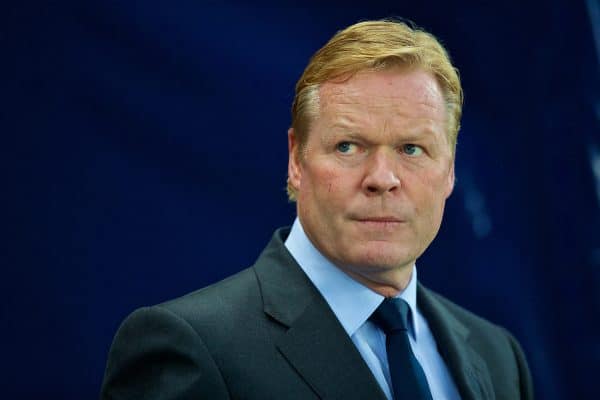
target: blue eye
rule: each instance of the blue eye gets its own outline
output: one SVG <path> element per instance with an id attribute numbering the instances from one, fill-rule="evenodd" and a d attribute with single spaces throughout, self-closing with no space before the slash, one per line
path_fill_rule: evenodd
<path id="1" fill-rule="evenodd" d="M 356 144 L 349 142 L 341 142 L 336 145 L 336 149 L 341 153 L 346 154 L 350 154 L 356 151 Z"/>
<path id="2" fill-rule="evenodd" d="M 418 156 L 422 154 L 423 150 L 420 146 L 412 144 L 408 144 L 403 146 L 402 151 L 406 154 L 410 156 Z"/>

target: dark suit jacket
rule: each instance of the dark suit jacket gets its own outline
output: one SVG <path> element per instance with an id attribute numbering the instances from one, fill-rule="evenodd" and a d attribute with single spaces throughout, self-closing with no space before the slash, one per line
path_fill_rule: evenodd
<path id="1" fill-rule="evenodd" d="M 137 310 L 125 320 L 116 335 L 109 354 L 101 395 L 104 399 L 387 399 L 361 356 L 324 299 L 293 259 L 283 244 L 288 231 L 279 229 L 254 266 L 216 284 L 163 304 Z M 419 285 L 417 301 L 431 328 L 443 357 L 449 368 L 463 399 L 533 399 L 531 378 L 521 349 L 512 336 L 505 330 L 478 317 Z"/>

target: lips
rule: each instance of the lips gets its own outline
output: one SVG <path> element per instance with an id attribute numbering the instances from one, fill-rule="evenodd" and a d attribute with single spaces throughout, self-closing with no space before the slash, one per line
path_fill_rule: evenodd
<path id="1" fill-rule="evenodd" d="M 372 217 L 367 217 L 355 218 L 360 222 L 364 222 L 383 223 L 400 223 L 405 222 L 405 221 L 396 217 L 390 216 L 374 216 Z"/>
<path id="2" fill-rule="evenodd" d="M 355 219 L 356 223 L 363 229 L 383 233 L 383 232 L 390 233 L 395 232 L 403 226 L 406 221 L 396 217 L 390 216 L 370 216 L 368 217 L 363 217 Z"/>

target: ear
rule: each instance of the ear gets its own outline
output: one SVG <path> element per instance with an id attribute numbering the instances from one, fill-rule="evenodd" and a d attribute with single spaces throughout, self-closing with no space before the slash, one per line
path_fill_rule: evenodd
<path id="1" fill-rule="evenodd" d="M 453 190 L 455 183 L 455 175 L 454 160 L 452 160 L 451 163 L 448 173 L 446 185 L 445 196 L 447 199 L 451 194 Z"/>
<path id="2" fill-rule="evenodd" d="M 288 182 L 294 189 L 298 190 L 300 186 L 301 178 L 301 167 L 299 157 L 299 145 L 293 128 L 288 128 Z"/>

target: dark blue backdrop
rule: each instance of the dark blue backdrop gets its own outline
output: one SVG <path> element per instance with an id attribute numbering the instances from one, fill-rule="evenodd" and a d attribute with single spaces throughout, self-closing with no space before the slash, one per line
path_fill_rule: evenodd
<path id="1" fill-rule="evenodd" d="M 277 226 L 291 224 L 295 208 L 285 200 L 286 134 L 294 85 L 310 55 L 337 30 L 361 19 L 398 15 L 412 19 L 441 38 L 461 71 L 466 95 L 463 128 L 459 136 L 456 190 L 448 203 L 445 221 L 439 236 L 419 264 L 421 281 L 466 307 L 512 330 L 526 350 L 540 399 L 600 398 L 597 379 L 600 356 L 598 320 L 600 276 L 600 161 L 598 67 L 593 27 L 600 29 L 589 12 L 599 14 L 596 1 L 468 2 L 410 2 L 370 1 L 291 2 L 286 6 L 241 2 L 195 1 L 173 3 L 144 1 L 28 2 L 4 7 L 0 20 L 1 124 L 3 185 L 2 318 L 2 398 L 91 399 L 97 396 L 111 339 L 120 321 L 136 307 L 164 301 L 213 282 L 250 265 Z"/>

